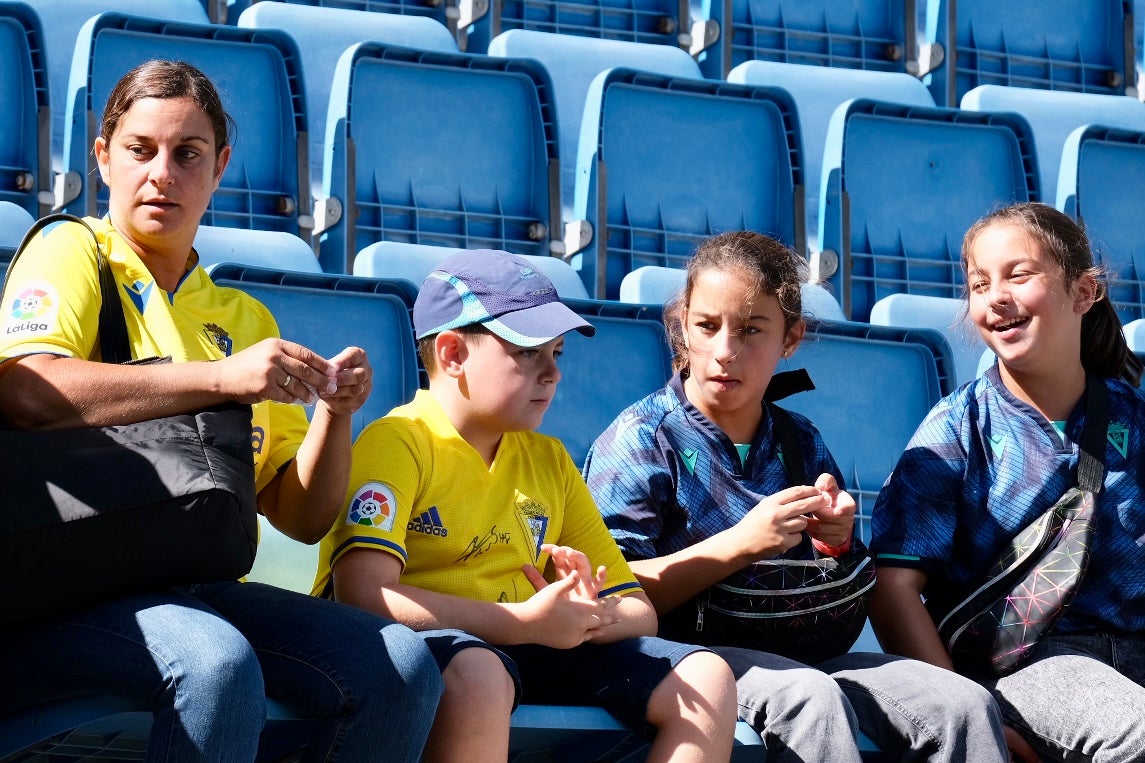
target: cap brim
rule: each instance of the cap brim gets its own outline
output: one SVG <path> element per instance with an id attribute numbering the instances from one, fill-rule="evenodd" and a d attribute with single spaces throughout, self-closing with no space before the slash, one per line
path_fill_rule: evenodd
<path id="1" fill-rule="evenodd" d="M 543 305 L 516 311 L 480 323 L 506 342 L 522 347 L 536 347 L 574 330 L 588 337 L 594 336 L 596 329 L 579 315 L 558 300 Z"/>

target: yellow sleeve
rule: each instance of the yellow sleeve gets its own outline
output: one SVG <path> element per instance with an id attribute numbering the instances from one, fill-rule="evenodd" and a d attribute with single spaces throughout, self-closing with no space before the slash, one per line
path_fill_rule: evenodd
<path id="1" fill-rule="evenodd" d="M 294 458 L 306 434 L 309 424 L 304 406 L 296 404 L 288 404 L 271 401 L 264 401 L 253 405 L 252 440 L 256 470 L 256 490 L 260 491 L 268 485 L 282 468 Z"/>
<path id="2" fill-rule="evenodd" d="M 0 328 L 0 358 L 5 359 L 35 353 L 48 353 L 93 360 L 98 336 L 98 316 L 101 302 L 95 252 L 95 240 L 80 224 L 64 222 L 50 225 L 34 237 L 18 258 L 7 279 L 2 296 L 3 316 Z M 88 220 L 97 229 L 100 221 Z"/>
<path id="3" fill-rule="evenodd" d="M 607 595 L 637 592 L 642 589 L 615 541 L 610 534 L 583 478 L 562 446 L 561 469 L 565 484 L 567 497 L 561 534 L 557 542 L 585 553 L 594 570 L 603 564 L 606 568 L 607 578 L 602 594 Z"/>

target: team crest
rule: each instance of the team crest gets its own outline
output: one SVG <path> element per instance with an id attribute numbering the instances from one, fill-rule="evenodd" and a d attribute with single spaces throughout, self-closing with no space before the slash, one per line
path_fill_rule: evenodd
<path id="1" fill-rule="evenodd" d="M 391 488 L 383 483 L 372 482 L 364 485 L 357 490 L 348 507 L 346 523 L 352 525 L 359 525 L 384 531 L 391 531 L 394 525 L 396 509 L 396 501 Z"/>
<path id="2" fill-rule="evenodd" d="M 6 335 L 27 334 L 46 332 L 54 328 L 59 301 L 55 288 L 50 284 L 42 282 L 35 282 L 29 284 L 18 293 L 8 305 L 8 314 L 6 318 Z"/>
<path id="3" fill-rule="evenodd" d="M 518 517 L 524 527 L 528 532 L 533 542 L 534 562 L 541 557 L 541 546 L 544 544 L 549 522 L 549 513 L 546 507 L 534 500 L 518 493 L 516 504 Z"/>
<path id="4" fill-rule="evenodd" d="M 230 357 L 233 349 L 233 342 L 226 330 L 216 324 L 208 323 L 203 326 L 204 332 L 212 342 L 226 357 Z"/>

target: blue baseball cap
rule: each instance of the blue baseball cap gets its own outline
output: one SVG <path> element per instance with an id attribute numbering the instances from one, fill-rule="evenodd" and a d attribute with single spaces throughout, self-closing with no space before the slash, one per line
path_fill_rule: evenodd
<path id="1" fill-rule="evenodd" d="M 417 339 L 469 325 L 480 324 L 507 342 L 522 347 L 537 347 L 573 330 L 590 337 L 595 334 L 595 328 L 560 301 L 556 290 L 549 278 L 520 256 L 497 250 L 462 250 L 446 258 L 427 276 L 420 289 L 414 305 L 413 320 Z"/>

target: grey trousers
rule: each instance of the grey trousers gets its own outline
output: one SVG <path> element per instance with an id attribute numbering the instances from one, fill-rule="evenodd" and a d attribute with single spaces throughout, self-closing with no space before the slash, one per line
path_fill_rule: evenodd
<path id="1" fill-rule="evenodd" d="M 1107 763 L 1129 763 L 1145 760 L 1145 638 L 1121 637 L 1103 634 L 1068 636 L 1050 636 L 1040 641 L 1027 665 L 1005 678 L 983 683 L 994 692 L 1007 724 L 1020 732 L 1045 759 L 1055 761 Z"/>
<path id="2" fill-rule="evenodd" d="M 987 690 L 972 681 L 926 663 L 878 653 L 849 653 L 812 667 L 770 653 L 726 647 L 712 648 L 729 663 L 736 677 L 740 716 L 764 738 L 771 761 L 790 763 L 818 761 L 858 762 L 861 758 L 854 737 L 859 728 L 884 751 L 904 761 L 931 761 L 935 763 L 984 763 L 1009 761 L 1002 731 L 1002 716 Z"/>

